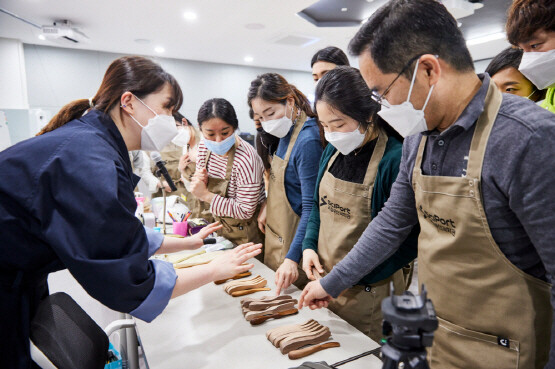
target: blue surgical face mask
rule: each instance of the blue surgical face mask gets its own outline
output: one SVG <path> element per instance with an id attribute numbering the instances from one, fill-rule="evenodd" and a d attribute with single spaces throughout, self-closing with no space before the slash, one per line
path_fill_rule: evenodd
<path id="1" fill-rule="evenodd" d="M 205 137 L 202 138 L 208 150 L 218 155 L 223 155 L 227 153 L 232 147 L 236 143 L 235 133 L 232 133 L 229 137 L 224 140 L 220 142 L 209 140 Z"/>

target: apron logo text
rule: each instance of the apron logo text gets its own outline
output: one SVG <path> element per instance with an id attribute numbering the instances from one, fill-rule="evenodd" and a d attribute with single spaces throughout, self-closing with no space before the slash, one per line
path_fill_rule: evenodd
<path id="1" fill-rule="evenodd" d="M 334 203 L 329 200 L 326 200 L 328 196 L 323 196 L 322 198 L 321 196 L 321 201 L 320 206 L 327 206 L 329 211 L 349 219 L 351 218 L 351 210 L 352 209 L 343 207 L 338 204 Z"/>
<path id="2" fill-rule="evenodd" d="M 425 219 L 430 221 L 439 231 L 443 231 L 449 233 L 454 237 L 456 233 L 455 227 L 456 229 L 455 222 L 451 219 L 446 219 L 442 218 L 435 214 L 432 214 L 427 211 L 423 209 L 421 204 L 418 209 L 419 209 Z"/>

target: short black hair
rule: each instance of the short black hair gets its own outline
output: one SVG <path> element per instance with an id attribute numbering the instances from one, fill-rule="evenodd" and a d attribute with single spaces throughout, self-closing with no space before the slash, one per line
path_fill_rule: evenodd
<path id="1" fill-rule="evenodd" d="M 345 66 L 350 66 L 350 64 L 347 56 L 341 49 L 334 46 L 329 46 L 316 52 L 313 56 L 311 62 L 311 68 L 317 61 L 323 61 L 332 63 L 338 66 L 347 65 Z"/>
<path id="2" fill-rule="evenodd" d="M 321 78 L 316 88 L 314 108 L 316 112 L 316 106 L 319 101 L 325 102 L 331 107 L 352 118 L 361 124 L 362 127 L 367 128 L 370 123 L 374 123 L 374 127 L 383 129 L 387 132 L 388 136 L 394 136 L 402 142 L 402 137 L 393 129 L 377 114 L 381 107 L 377 102 L 372 99 L 372 93 L 363 78 L 359 70 L 353 67 L 347 66 L 339 66 L 328 72 Z"/>
<path id="3" fill-rule="evenodd" d="M 383 73 L 400 73 L 413 57 L 426 54 L 433 54 L 445 61 L 458 71 L 465 72 L 474 70 L 473 61 L 463 36 L 457 25 L 457 21 L 438 0 L 391 0 L 376 11 L 359 30 L 349 44 L 349 51 L 352 55 L 359 56 L 364 52 L 369 51 L 374 62 Z M 406 68 L 404 75 L 409 79 L 412 75 L 412 68 Z"/>
<path id="4" fill-rule="evenodd" d="M 235 110 L 230 102 L 222 98 L 213 98 L 205 101 L 199 110 L 197 119 L 200 128 L 205 121 L 214 118 L 218 118 L 222 120 L 232 126 L 232 128 L 237 129 L 238 127 L 238 121 L 237 116 Z"/>
<path id="5" fill-rule="evenodd" d="M 518 70 L 522 57 L 523 53 L 522 49 L 512 47 L 508 47 L 500 53 L 493 58 L 487 67 L 485 71 L 487 73 L 492 77 L 497 73 L 502 70 L 508 67 L 514 68 Z"/>

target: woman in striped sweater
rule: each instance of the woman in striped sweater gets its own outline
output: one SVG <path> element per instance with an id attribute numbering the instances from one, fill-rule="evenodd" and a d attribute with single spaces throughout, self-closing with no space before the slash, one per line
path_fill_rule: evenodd
<path id="1" fill-rule="evenodd" d="M 262 241 L 262 236 L 257 224 L 257 219 L 261 204 L 265 201 L 265 197 L 263 177 L 264 169 L 262 161 L 252 146 L 234 133 L 238 128 L 238 120 L 233 106 L 226 99 L 216 98 L 205 102 L 200 109 L 198 115 L 198 122 L 203 138 L 199 144 L 198 149 L 196 171 L 191 181 L 190 190 L 197 200 L 193 216 L 218 221 L 223 225 L 222 235 L 236 244 L 251 242 L 258 243 Z"/>

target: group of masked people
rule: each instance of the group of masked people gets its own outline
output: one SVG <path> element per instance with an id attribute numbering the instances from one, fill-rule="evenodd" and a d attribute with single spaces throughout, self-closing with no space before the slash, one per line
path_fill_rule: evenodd
<path id="1" fill-rule="evenodd" d="M 246 90 L 246 99 L 257 133 L 255 148 L 238 135 L 239 123 L 233 104 L 222 98 L 209 99 L 198 109 L 197 126 L 177 112 L 184 101 L 177 80 L 148 58 L 122 57 L 112 62 L 95 97 L 68 103 L 37 136 L 0 152 L 0 170 L 7 175 L 0 179 L 0 233 L 4 234 L 1 280 L 2 322 L 7 328 L 1 351 L 16 352 L 11 367 L 32 367 L 28 352 L 29 324 L 41 300 L 48 294 L 47 274 L 67 267 L 89 294 L 111 308 L 149 321 L 161 313 L 170 299 L 215 280 L 227 278 L 253 267 L 246 261 L 255 256 L 274 271 L 277 295 L 294 284 L 303 290 L 298 307 L 328 308 L 377 342 L 382 338 L 381 301 L 394 290 L 397 295 L 410 288 L 413 262 L 418 255 L 418 283 L 425 284 L 440 320 L 428 358 L 432 368 L 555 368 L 551 277 L 555 271 L 555 188 L 550 180 L 555 172 L 555 116 L 552 109 L 555 84 L 555 8 L 548 0 L 517 0 L 509 10 L 507 33 L 513 47 L 494 59 L 486 73 L 478 75 L 457 23 L 440 2 L 433 0 L 389 0 L 364 23 L 350 42 L 349 53 L 359 58 L 359 69 L 350 66 L 347 56 L 335 46 L 319 50 L 310 61 L 316 90 L 314 103 L 278 73 L 259 74 Z M 135 168 L 153 192 L 170 191 L 165 182 L 149 177 L 147 151 L 160 151 L 180 194 L 187 198 L 194 215 L 214 223 L 197 235 L 181 239 L 166 237 L 143 227 L 135 216 L 133 191 L 140 178 L 132 173 Z M 148 258 L 154 254 L 199 248 L 214 230 L 239 246 L 206 265 L 178 270 L 160 260 Z"/>

